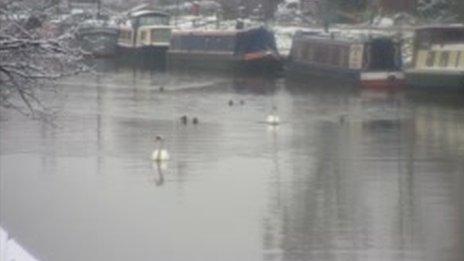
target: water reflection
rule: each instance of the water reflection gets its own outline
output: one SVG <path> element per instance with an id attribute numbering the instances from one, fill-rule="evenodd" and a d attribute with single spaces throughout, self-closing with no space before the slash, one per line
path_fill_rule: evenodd
<path id="1" fill-rule="evenodd" d="M 348 89 L 341 83 L 333 88 L 322 83 L 295 84 L 282 80 L 185 73 L 136 71 L 120 68 L 64 82 L 57 121 L 58 128 L 25 119 L 9 111 L 1 111 L 7 123 L 0 126 L 0 208 L 0 223 L 43 260 L 312 260 L 442 260 L 459 261 L 463 259 L 464 181 L 464 108 L 461 102 L 435 96 L 428 99 L 404 91 L 386 92 Z M 168 166 L 153 164 L 150 158 L 154 137 L 163 136 L 172 158 Z M 272 127 L 263 122 L 274 105 L 283 123 Z M 182 124 L 178 119 L 183 115 L 200 118 L 200 125 Z M 230 100 L 235 101 L 234 106 L 227 105 Z"/>
<path id="2" fill-rule="evenodd" d="M 452 182 L 462 182 L 464 166 L 461 162 L 463 140 L 458 138 L 456 134 L 462 135 L 462 109 L 457 114 L 435 107 L 437 117 L 425 117 L 416 113 L 422 110 L 420 104 L 407 104 L 403 93 L 381 93 L 365 91 L 356 99 L 349 101 L 349 125 L 341 126 L 331 122 L 318 120 L 307 126 L 304 132 L 295 128 L 292 136 L 296 143 L 304 143 L 300 150 L 294 149 L 290 173 L 277 173 L 268 215 L 264 223 L 264 260 L 459 260 L 463 259 L 462 244 L 462 192 L 428 195 L 430 188 L 451 189 Z M 296 118 L 304 118 L 299 99 L 295 99 L 293 112 Z M 438 162 L 420 155 L 424 153 L 445 153 Z M 439 148 L 433 145 L 435 137 L 430 135 L 436 135 L 448 141 Z M 435 218 L 440 220 L 442 230 L 437 229 L 430 221 Z M 453 219 L 446 221 L 438 217 L 449 216 Z M 344 107 L 343 97 L 339 103 L 334 105 Z M 419 126 L 425 118 L 428 126 Z M 423 140 L 421 136 L 425 130 L 427 138 Z M 453 150 L 449 155 L 444 147 Z M 282 183 L 283 174 L 287 179 Z M 456 188 L 455 192 L 462 191 Z"/>
<path id="3" fill-rule="evenodd" d="M 162 186 L 164 183 L 164 173 L 167 169 L 167 167 L 168 167 L 166 162 L 153 162 L 152 165 L 152 167 L 154 171 L 154 177 L 153 179 L 157 187 L 158 186 Z"/>

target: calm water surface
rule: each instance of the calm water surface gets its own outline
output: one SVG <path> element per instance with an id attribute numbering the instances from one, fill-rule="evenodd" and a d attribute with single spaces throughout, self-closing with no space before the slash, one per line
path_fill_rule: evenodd
<path id="1" fill-rule="evenodd" d="M 310 83 L 297 85 L 282 80 L 142 72 L 116 70 L 64 80 L 59 93 L 48 98 L 55 104 L 57 127 L 27 119 L 11 111 L 2 111 L 0 125 L 0 224 L 37 259 L 54 261 L 69 260 L 251 260 L 331 260 L 392 260 L 464 261 L 464 97 L 351 90 L 343 86 Z M 164 136 L 172 160 L 162 165 L 152 164 L 150 157 L 156 135 Z M 274 105 L 284 124 L 273 128 L 262 123 Z M 180 125 L 179 117 L 185 115 L 199 117 L 200 125 Z M 233 99 L 234 106 L 227 105 Z"/>

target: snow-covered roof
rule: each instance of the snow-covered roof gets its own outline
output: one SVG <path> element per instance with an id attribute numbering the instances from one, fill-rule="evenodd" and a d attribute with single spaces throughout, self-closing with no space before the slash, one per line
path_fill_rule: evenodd
<path id="1" fill-rule="evenodd" d="M 415 29 L 417 30 L 431 30 L 448 29 L 464 29 L 464 24 L 436 24 L 438 25 L 434 25 L 422 26 Z"/>
<path id="2" fill-rule="evenodd" d="M 235 35 L 238 33 L 246 32 L 250 31 L 259 30 L 263 28 L 264 27 L 254 27 L 252 28 L 243 29 L 239 29 L 215 30 L 211 30 L 207 29 L 207 30 L 203 29 L 183 30 L 178 30 L 174 31 L 174 34 L 179 35 L 187 35 L 208 36 L 220 36 Z"/>
<path id="3" fill-rule="evenodd" d="M 150 15 L 165 16 L 170 16 L 169 14 L 161 11 L 155 10 L 141 10 L 139 11 L 138 11 L 130 13 L 130 17 L 137 17 Z"/>
<path id="4" fill-rule="evenodd" d="M 365 34 L 355 31 L 335 31 L 333 30 L 329 33 L 325 32 L 321 30 L 300 30 L 295 33 L 295 37 L 301 39 L 306 39 L 312 41 L 325 42 L 329 41 L 335 43 L 357 43 L 355 42 L 362 43 L 367 42 L 379 39 L 394 39 L 386 35 L 371 33 Z"/>

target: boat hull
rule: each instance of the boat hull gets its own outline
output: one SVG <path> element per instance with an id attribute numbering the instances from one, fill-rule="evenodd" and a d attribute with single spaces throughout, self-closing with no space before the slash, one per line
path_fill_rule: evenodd
<path id="1" fill-rule="evenodd" d="M 395 71 L 393 72 L 360 72 L 360 80 L 362 87 L 372 89 L 390 89 L 401 88 L 406 86 L 406 82 L 405 80 L 404 73 Z"/>
<path id="2" fill-rule="evenodd" d="M 158 67 L 164 67 L 166 64 L 166 58 L 168 47 L 166 46 L 152 46 L 134 47 L 130 47 L 118 45 L 118 60 L 121 64 L 133 66 L 149 68 Z"/>
<path id="3" fill-rule="evenodd" d="M 346 69 L 336 68 L 328 66 L 324 66 L 298 62 L 288 62 L 285 68 L 285 75 L 290 79 L 301 81 L 318 78 L 321 79 L 331 79 L 337 81 L 359 82 L 359 71 Z"/>
<path id="4" fill-rule="evenodd" d="M 167 57 L 169 69 L 209 70 L 220 71 L 226 72 L 260 74 L 278 74 L 282 67 L 280 60 L 276 57 L 272 55 L 266 55 L 259 57 L 255 57 L 252 59 L 247 59 L 235 56 L 231 53 L 224 53 L 188 52 L 173 52 L 169 51 Z"/>
<path id="5" fill-rule="evenodd" d="M 328 66 L 294 62 L 289 62 L 286 67 L 286 77 L 299 81 L 305 81 L 309 79 L 326 79 L 336 83 L 348 83 L 352 86 L 356 86 L 360 87 L 369 88 L 389 89 L 403 87 L 405 84 L 403 73 L 395 71 L 389 72 L 374 72 L 339 68 Z"/>
<path id="6" fill-rule="evenodd" d="M 464 91 L 464 72 L 458 72 L 460 71 L 453 72 L 433 71 L 418 71 L 412 70 L 410 71 L 406 71 L 406 81 L 409 86 L 418 89 L 431 89 L 444 90 L 442 89 L 451 90 L 455 90 Z"/>

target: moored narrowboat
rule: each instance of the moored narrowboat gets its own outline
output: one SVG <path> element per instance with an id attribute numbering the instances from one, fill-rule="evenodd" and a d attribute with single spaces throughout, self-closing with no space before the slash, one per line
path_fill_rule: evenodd
<path id="1" fill-rule="evenodd" d="M 418 28 L 415 32 L 412 68 L 406 70 L 406 79 L 409 86 L 424 89 L 435 89 L 464 90 L 464 25 L 448 25 L 446 26 L 438 26 Z"/>
<path id="2" fill-rule="evenodd" d="M 118 43 L 118 47 L 120 52 L 124 58 L 134 58 L 133 61 L 145 64 L 148 63 L 164 63 L 166 58 L 166 52 L 169 47 L 172 29 L 170 25 L 170 18 L 169 14 L 160 11 L 142 10 L 130 14 L 128 20 L 124 25 L 120 26 L 120 30 Z"/>
<path id="3" fill-rule="evenodd" d="M 303 79 L 318 78 L 322 78 L 332 80 L 344 80 L 364 87 L 375 88 L 387 88 L 400 87 L 404 85 L 404 76 L 401 70 L 401 44 L 388 37 L 369 37 L 365 39 L 357 38 L 355 39 L 317 32 L 307 32 L 299 31 L 294 36 L 290 53 L 286 69 L 286 74 L 291 78 Z"/>
<path id="4" fill-rule="evenodd" d="M 110 25 L 106 21 L 96 20 L 88 20 L 80 25 L 77 30 L 76 35 L 76 39 L 84 52 L 87 56 L 97 58 L 107 57 L 111 57 L 115 55 L 117 51 L 117 44 L 118 40 L 119 32 L 118 28 Z"/>
<path id="5" fill-rule="evenodd" d="M 170 48 L 168 52 L 168 65 L 173 68 L 187 67 L 190 69 L 209 69 L 238 72 L 269 73 L 274 73 L 281 69 L 281 60 L 277 50 L 274 34 L 263 27 L 244 30 L 216 31 L 203 31 L 195 30 L 174 32 L 172 36 Z"/>

